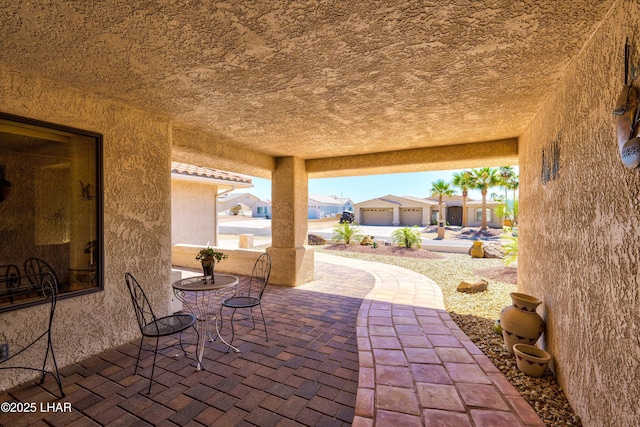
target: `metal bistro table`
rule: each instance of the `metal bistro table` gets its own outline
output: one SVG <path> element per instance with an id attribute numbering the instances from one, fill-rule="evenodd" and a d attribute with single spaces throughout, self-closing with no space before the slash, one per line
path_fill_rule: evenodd
<path id="1" fill-rule="evenodd" d="M 215 305 L 215 301 L 218 293 L 223 290 L 236 286 L 238 282 L 238 278 L 234 276 L 226 274 L 214 274 L 214 280 L 209 276 L 201 276 L 191 277 L 179 280 L 173 283 L 172 286 L 177 299 L 183 302 L 187 307 L 197 318 L 198 323 L 199 341 L 197 345 L 197 361 L 196 370 L 204 369 L 202 362 L 205 342 L 208 336 L 210 341 L 214 341 L 211 321 L 215 319 L 215 332 L 222 342 L 238 352 L 239 350 L 225 341 L 220 334 L 217 322 L 217 314 L 219 310 Z"/>

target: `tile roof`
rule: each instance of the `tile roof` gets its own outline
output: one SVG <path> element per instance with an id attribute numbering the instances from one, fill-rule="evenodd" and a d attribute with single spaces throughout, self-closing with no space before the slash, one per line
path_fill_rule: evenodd
<path id="1" fill-rule="evenodd" d="M 244 176 L 205 167 L 201 167 L 189 164 L 177 162 L 171 162 L 171 172 L 176 174 L 183 175 L 221 180 L 246 184 L 252 184 L 252 179 Z"/>

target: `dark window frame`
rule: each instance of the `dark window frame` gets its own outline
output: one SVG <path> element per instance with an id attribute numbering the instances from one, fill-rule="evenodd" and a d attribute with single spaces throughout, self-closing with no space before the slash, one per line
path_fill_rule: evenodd
<path id="1" fill-rule="evenodd" d="M 95 152 L 84 158 L 94 160 L 95 171 L 90 171 L 89 176 L 95 173 L 91 188 L 84 186 L 84 183 L 73 183 L 73 189 L 71 178 L 66 184 L 70 189 L 68 197 L 77 197 L 93 203 L 88 209 L 90 218 L 96 222 L 87 228 L 84 239 L 68 231 L 68 245 L 74 244 L 74 257 L 81 259 L 78 254 L 81 250 L 90 260 L 84 274 L 88 274 L 90 279 L 83 279 L 82 285 L 71 290 L 71 284 L 78 281 L 77 277 L 72 278 L 72 274 L 78 274 L 78 260 L 72 261 L 71 248 L 67 248 L 69 252 L 68 258 L 61 257 L 69 263 L 60 263 L 68 266 L 69 271 L 64 271 L 64 277 L 68 277 L 68 289 L 60 289 L 58 295 L 59 300 L 104 291 L 104 227 L 103 136 L 99 133 L 67 126 L 0 112 L 0 124 L 6 125 L 0 129 L 0 166 L 3 166 L 3 156 L 12 157 L 24 156 L 29 161 L 29 154 L 12 151 L 3 145 L 2 134 L 17 136 L 22 134 L 8 130 L 12 127 L 41 130 L 44 135 L 59 133 L 71 134 L 71 138 L 86 139 L 86 144 L 93 143 Z M 0 307 L 0 313 L 12 311 L 48 302 L 45 296 L 32 296 L 27 299 L 9 302 L 6 297 Z M 17 265 L 22 276 L 27 274 L 21 260 L 11 259 L 3 259 L 0 255 L 0 265 Z M 17 235 L 35 233 L 37 228 L 35 211 L 33 211 L 34 221 L 31 228 L 18 228 Z M 71 222 L 83 216 L 72 204 L 67 204 L 66 208 L 77 216 L 68 220 L 67 228 L 72 229 Z M 79 168 L 84 157 L 75 158 L 69 155 L 69 167 Z M 95 242 L 95 249 L 92 254 L 80 248 L 87 248 Z M 36 249 L 45 243 L 28 242 Z M 20 197 L 14 190 L 6 197 Z M 21 287 L 27 281 L 26 277 L 22 277 Z M 33 187 L 37 189 L 37 181 L 34 177 Z M 80 148 L 85 141 L 80 141 L 76 143 Z M 60 279 L 63 283 L 58 284 L 60 288 L 65 286 L 64 280 Z M 37 195 L 33 194 L 32 198 L 36 204 Z M 33 149 L 34 156 L 42 154 Z M 82 230 L 76 233 L 82 235 Z M 47 141 L 46 135 L 42 140 Z M 5 243 L 10 246 L 10 241 Z"/>

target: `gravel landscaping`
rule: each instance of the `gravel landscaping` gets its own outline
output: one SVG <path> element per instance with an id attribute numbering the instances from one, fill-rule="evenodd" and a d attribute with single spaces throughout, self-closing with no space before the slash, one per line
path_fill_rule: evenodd
<path id="1" fill-rule="evenodd" d="M 467 335 L 487 356 L 532 406 L 547 426 L 582 426 L 581 421 L 574 412 L 549 368 L 541 378 L 532 378 L 522 373 L 517 369 L 514 356 L 508 353 L 501 337 L 494 332 L 494 325 L 504 307 L 511 304 L 510 292 L 516 292 L 517 267 L 505 267 L 500 259 L 473 258 L 465 254 L 436 253 L 421 249 L 405 249 L 392 246 L 381 246 L 375 249 L 367 246 L 355 245 L 329 245 L 317 250 L 337 255 L 396 265 L 421 273 L 435 281 L 442 289 L 445 305 L 452 318 Z M 461 281 L 483 279 L 489 283 L 488 289 L 484 292 L 469 294 L 457 292 L 456 288 Z"/>

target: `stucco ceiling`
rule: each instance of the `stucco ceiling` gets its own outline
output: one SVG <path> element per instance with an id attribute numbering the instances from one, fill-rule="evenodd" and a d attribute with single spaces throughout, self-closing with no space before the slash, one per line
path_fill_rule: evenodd
<path id="1" fill-rule="evenodd" d="M 276 156 L 297 156 L 307 159 L 439 146 L 517 137 L 615 1 L 582 0 L 392 1 L 281 1 L 214 1 L 180 0 L 136 1 L 0 0 L 0 66 L 28 75 L 34 74 L 159 113 L 188 128 L 204 130 L 222 142 Z"/>

